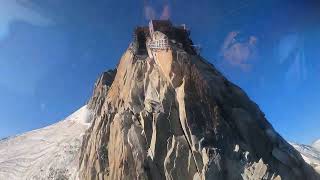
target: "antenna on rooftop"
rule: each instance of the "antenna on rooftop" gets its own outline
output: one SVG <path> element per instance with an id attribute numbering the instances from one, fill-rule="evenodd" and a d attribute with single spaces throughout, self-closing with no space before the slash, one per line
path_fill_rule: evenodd
<path id="1" fill-rule="evenodd" d="M 183 29 L 186 30 L 186 24 L 182 24 Z"/>

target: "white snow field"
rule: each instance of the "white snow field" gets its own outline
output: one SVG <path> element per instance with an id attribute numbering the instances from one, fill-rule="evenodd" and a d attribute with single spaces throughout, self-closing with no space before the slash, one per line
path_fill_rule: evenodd
<path id="1" fill-rule="evenodd" d="M 78 179 L 77 175 L 78 157 L 82 142 L 82 137 L 89 125 L 91 114 L 89 110 L 84 106 L 65 119 L 57 123 L 44 128 L 32 131 L 13 137 L 8 138 L 0 141 L 0 180 L 21 180 L 58 179 L 60 180 L 69 179 L 73 180 Z"/>
<path id="2" fill-rule="evenodd" d="M 317 172 L 320 173 L 320 140 L 318 140 L 310 146 L 306 145 L 297 144 L 293 143 L 291 143 L 295 149 L 297 149 L 300 153 L 305 161 L 309 164 L 314 167 Z"/>
<path id="3" fill-rule="evenodd" d="M 320 151 L 320 139 L 316 141 L 312 144 L 312 148 L 313 147 L 319 151 Z"/>

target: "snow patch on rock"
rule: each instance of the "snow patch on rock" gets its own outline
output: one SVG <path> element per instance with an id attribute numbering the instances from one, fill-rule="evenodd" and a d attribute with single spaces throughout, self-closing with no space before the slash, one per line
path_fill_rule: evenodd
<path id="1" fill-rule="evenodd" d="M 78 110 L 66 118 L 65 121 L 68 121 L 69 120 L 81 123 L 85 125 L 90 125 L 92 117 L 92 112 L 87 107 L 87 105 L 86 105 L 82 107 Z"/>

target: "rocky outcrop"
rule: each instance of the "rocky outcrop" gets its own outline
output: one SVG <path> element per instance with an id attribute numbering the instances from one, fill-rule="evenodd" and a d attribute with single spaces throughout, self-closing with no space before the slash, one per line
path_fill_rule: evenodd
<path id="1" fill-rule="evenodd" d="M 106 133 L 106 127 L 101 127 L 105 125 L 104 118 L 106 118 L 104 114 L 105 113 L 103 109 L 108 92 L 115 76 L 116 70 L 110 70 L 103 73 L 96 83 L 94 87 L 94 91 L 92 96 L 87 105 L 88 108 L 91 109 L 93 115 L 92 124 L 100 123 L 99 127 L 94 127 L 93 125 L 87 130 L 85 136 L 84 134 L 83 141 L 81 150 L 80 161 L 80 171 L 83 173 L 89 174 L 96 168 L 106 168 L 104 167 L 95 167 L 97 166 L 106 164 L 108 160 L 107 151 L 108 151 L 107 146 L 107 137 L 105 137 Z M 94 144 L 91 142 L 89 142 L 89 137 L 93 132 L 98 133 L 98 129 L 99 131 L 104 130 L 98 134 L 96 134 L 97 138 L 94 142 L 95 147 L 90 146 Z M 92 152 L 90 152 L 90 158 L 84 150 L 87 148 L 92 148 Z M 99 159 L 99 164 L 94 161 L 90 161 L 90 159 Z M 95 176 L 92 176 L 91 179 L 95 179 Z M 91 173 L 96 174 L 96 171 Z M 98 147 L 97 151 L 94 150 Z M 85 178 L 88 179 L 90 178 Z"/>
<path id="2" fill-rule="evenodd" d="M 85 136 L 81 151 L 80 164 L 80 179 L 121 179 L 128 180 L 139 179 L 169 180 L 184 179 L 188 180 L 219 179 L 223 180 L 228 179 L 273 179 L 277 180 L 282 179 L 294 180 L 307 179 L 319 179 L 313 169 L 306 164 L 298 152 L 280 136 L 274 130 L 258 107 L 241 89 L 230 82 L 209 63 L 197 54 L 191 54 L 185 51 L 185 47 L 170 40 L 170 49 L 153 51 L 151 57 L 146 54 L 137 56 L 130 48 L 126 51 L 120 60 L 115 77 L 115 71 L 104 73 L 95 86 L 94 94 L 88 105 L 94 112 L 94 118 L 91 126 Z"/>
<path id="3" fill-rule="evenodd" d="M 94 89 L 93 95 L 92 96 L 87 104 L 88 108 L 93 110 L 94 114 L 95 117 L 100 115 L 102 106 L 104 102 L 110 87 L 114 79 L 116 72 L 116 70 L 110 70 L 108 71 L 103 73 L 100 77 L 95 84 Z"/>

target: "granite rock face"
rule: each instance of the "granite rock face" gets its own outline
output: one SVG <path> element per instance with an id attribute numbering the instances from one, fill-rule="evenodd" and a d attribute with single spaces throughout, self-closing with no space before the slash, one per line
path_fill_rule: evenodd
<path id="1" fill-rule="evenodd" d="M 235 180 L 242 179 L 252 180 L 261 179 L 287 180 L 319 179 L 314 170 L 306 164 L 299 153 L 279 135 L 267 121 L 257 105 L 238 87 L 230 82 L 211 64 L 195 53 L 188 52 L 185 47 L 175 41 L 170 41 L 170 48 L 162 50 L 152 50 L 152 57 L 147 54 L 136 54 L 131 45 L 121 58 L 116 71 L 110 71 L 103 74 L 96 83 L 93 96 L 87 105 L 94 112 L 92 125 L 85 134 L 82 145 L 79 165 L 80 171 L 80 179 L 140 180 L 145 179 L 160 180 L 164 179 L 171 180 L 186 179 L 184 180 L 225 179 Z"/>

